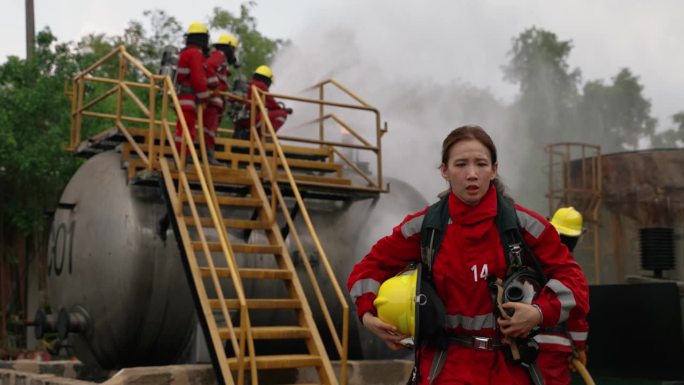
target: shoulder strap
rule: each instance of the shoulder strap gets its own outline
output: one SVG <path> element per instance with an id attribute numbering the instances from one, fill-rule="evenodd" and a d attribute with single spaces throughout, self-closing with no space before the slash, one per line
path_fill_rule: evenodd
<path id="1" fill-rule="evenodd" d="M 547 281 L 537 257 L 524 241 L 520 228 L 514 202 L 510 199 L 497 191 L 497 215 L 495 219 L 499 232 L 500 238 L 506 259 L 507 267 L 507 275 L 517 269 L 524 267 L 528 267 L 533 269 L 537 273 L 539 281 L 544 285 Z"/>
<path id="2" fill-rule="evenodd" d="M 420 237 L 421 251 L 421 256 L 423 264 L 428 268 L 428 272 L 431 276 L 434 258 L 438 251 L 444 238 L 447 225 L 449 221 L 449 207 L 448 203 L 449 197 L 449 193 L 440 199 L 440 200 L 429 207 L 425 214 L 421 227 Z"/>

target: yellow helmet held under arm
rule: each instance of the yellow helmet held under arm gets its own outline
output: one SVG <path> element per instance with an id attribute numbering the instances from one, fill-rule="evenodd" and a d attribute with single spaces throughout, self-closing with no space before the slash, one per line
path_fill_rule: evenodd
<path id="1" fill-rule="evenodd" d="M 380 286 L 377 297 L 373 303 L 377 310 L 378 318 L 385 322 L 397 327 L 399 333 L 406 335 L 415 336 L 415 302 L 417 283 L 418 270 L 414 268 L 403 272 L 398 275 L 388 279 Z"/>

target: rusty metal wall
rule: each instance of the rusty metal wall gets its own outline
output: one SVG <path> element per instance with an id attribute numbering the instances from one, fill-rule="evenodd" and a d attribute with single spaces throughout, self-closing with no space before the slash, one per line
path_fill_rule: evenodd
<path id="1" fill-rule="evenodd" d="M 626 275 L 652 275 L 652 272 L 642 271 L 640 267 L 639 230 L 646 227 L 670 227 L 674 229 L 675 270 L 665 271 L 664 276 L 671 279 L 684 280 L 684 245 L 682 238 L 684 231 L 684 149 L 667 149 L 626 152 L 604 155 L 601 160 L 602 180 L 602 188 L 599 226 L 601 283 L 624 283 Z M 581 239 L 574 255 L 587 273 L 588 279 L 593 266 L 592 246 L 589 238 Z M 579 160 L 571 162 L 571 178 L 579 178 Z"/>

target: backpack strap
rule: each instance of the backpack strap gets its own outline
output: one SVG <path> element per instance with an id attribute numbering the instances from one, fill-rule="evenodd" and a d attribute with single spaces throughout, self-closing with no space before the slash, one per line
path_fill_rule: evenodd
<path id="1" fill-rule="evenodd" d="M 421 227 L 420 237 L 421 253 L 422 262 L 428 269 L 428 276 L 432 277 L 432 268 L 434 263 L 434 259 L 440 247 L 445 235 L 447 226 L 450 218 L 448 201 L 450 193 L 446 195 L 429 207 L 425 214 Z"/>
<path id="2" fill-rule="evenodd" d="M 534 252 L 530 249 L 524 241 L 521 231 L 514 203 L 511 199 L 498 192 L 497 193 L 497 214 L 495 222 L 499 231 L 500 239 L 506 257 L 507 269 L 507 275 L 523 267 L 529 267 L 537 273 L 540 284 L 544 285 L 547 281 L 540 263 Z"/>

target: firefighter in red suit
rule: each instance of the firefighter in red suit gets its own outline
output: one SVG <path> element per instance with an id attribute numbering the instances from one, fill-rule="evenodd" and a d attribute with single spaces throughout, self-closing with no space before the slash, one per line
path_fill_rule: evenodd
<path id="1" fill-rule="evenodd" d="M 431 367 L 438 349 L 429 345 L 421 346 L 419 384 L 529 384 L 531 380 L 525 368 L 506 360 L 501 342 L 504 337 L 526 337 L 534 327 L 552 327 L 565 321 L 571 316 L 584 316 L 588 311 L 588 288 L 582 271 L 560 240 L 557 232 L 543 217 L 519 205 L 515 206 L 521 233 L 526 244 L 534 251 L 549 281 L 540 291 L 532 304 L 517 302 L 504 304 L 503 308 L 515 310 L 510 320 L 495 317 L 493 303 L 486 278 L 490 275 L 505 279 L 507 265 L 498 230 L 494 220 L 497 214 L 497 190 L 503 192 L 503 187 L 497 178 L 497 155 L 495 146 L 488 134 L 479 126 L 465 126 L 453 130 L 443 141 L 441 173 L 450 186 L 448 201 L 450 220 L 433 266 L 434 284 L 438 295 L 445 305 L 447 314 L 447 333 L 455 339 L 479 341 L 468 346 L 457 343 L 449 343 L 444 364 L 439 373 L 431 373 Z M 382 339 L 392 349 L 402 349 L 401 341 L 408 337 L 397 332 L 397 328 L 379 319 L 373 303 L 380 285 L 412 263 L 421 261 L 420 246 L 420 229 L 426 209 L 408 216 L 387 236 L 379 240 L 365 257 L 353 268 L 347 284 L 358 314 L 365 327 Z"/>
<path id="2" fill-rule="evenodd" d="M 265 106 L 268 111 L 268 117 L 272 124 L 275 131 L 279 130 L 286 121 L 288 114 L 292 114 L 292 109 L 285 107 L 283 103 L 277 102 L 274 97 L 267 95 L 265 99 Z M 252 94 L 252 85 L 263 91 L 268 92 L 273 80 L 273 74 L 271 69 L 265 65 L 261 65 L 255 71 L 250 82 L 246 99 L 251 100 Z M 243 115 L 243 118 L 236 121 L 233 138 L 238 139 L 249 139 L 250 135 L 249 130 L 250 121 L 249 112 Z M 261 115 L 257 109 L 257 115 L 255 121 L 257 131 L 260 132 L 262 122 Z M 246 111 L 251 111 L 250 105 L 245 105 Z"/>
<path id="3" fill-rule="evenodd" d="M 189 27 L 186 34 L 186 45 L 179 55 L 176 80 L 176 84 L 178 97 L 185 120 L 194 142 L 196 129 L 197 111 L 209 100 L 209 93 L 206 75 L 204 67 L 205 55 L 208 50 L 208 41 L 209 37 L 208 30 L 202 23 L 194 22 Z M 180 154 L 181 149 L 182 131 L 182 126 L 179 119 L 177 126 L 175 137 L 175 145 Z"/>
<path id="4" fill-rule="evenodd" d="M 236 52 L 238 41 L 234 36 L 225 33 L 220 35 L 217 41 L 213 46 L 214 48 L 205 62 L 205 66 L 208 86 L 212 94 L 205 110 L 204 117 L 204 134 L 209 163 L 213 165 L 220 165 L 215 156 L 215 139 L 220 125 L 225 103 L 225 97 L 220 94 L 220 92 L 227 92 L 229 88 L 228 78 L 230 74 L 229 69 L 230 64 L 236 68 L 237 64 Z"/>
<path id="5" fill-rule="evenodd" d="M 545 381 L 545 385 L 569 385 L 571 380 L 569 360 L 576 356 L 583 365 L 587 363 L 586 348 L 586 342 L 589 327 L 585 317 L 570 317 L 563 327 L 558 327 L 545 330 L 533 338 L 539 345 L 539 353 L 537 361 Z M 557 210 L 550 221 L 558 232 L 562 242 L 571 253 L 583 231 L 582 222 L 582 215 L 572 207 L 562 207 Z"/>

